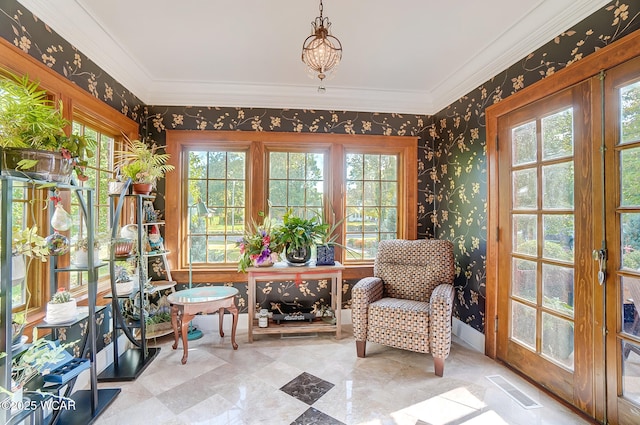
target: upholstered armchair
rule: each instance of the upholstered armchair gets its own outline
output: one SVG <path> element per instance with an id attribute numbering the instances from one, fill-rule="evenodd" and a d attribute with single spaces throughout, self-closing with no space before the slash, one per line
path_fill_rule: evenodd
<path id="1" fill-rule="evenodd" d="M 384 240 L 379 243 L 374 265 L 374 276 L 361 279 L 352 289 L 352 319 L 358 357 L 365 357 L 366 341 L 402 349 L 423 353 L 432 352 L 436 376 L 443 376 L 444 362 L 450 352 L 452 324 L 451 320 L 454 297 L 454 260 L 452 243 L 444 240 Z"/>

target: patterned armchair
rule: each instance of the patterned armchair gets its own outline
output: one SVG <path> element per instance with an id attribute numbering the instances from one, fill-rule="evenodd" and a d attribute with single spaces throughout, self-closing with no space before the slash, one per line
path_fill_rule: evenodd
<path id="1" fill-rule="evenodd" d="M 352 319 L 358 357 L 365 357 L 366 340 L 388 346 L 424 353 L 432 352 L 436 376 L 443 376 L 444 362 L 450 351 L 452 324 L 451 320 L 454 297 L 454 260 L 452 243 L 444 240 L 380 240 L 374 266 L 374 276 L 361 279 L 352 289 Z"/>

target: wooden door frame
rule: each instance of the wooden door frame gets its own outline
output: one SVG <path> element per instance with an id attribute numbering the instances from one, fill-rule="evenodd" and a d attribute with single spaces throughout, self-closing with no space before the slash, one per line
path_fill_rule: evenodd
<path id="1" fill-rule="evenodd" d="M 600 71 L 611 68 L 640 55 L 640 30 L 635 32 L 540 81 L 486 109 L 486 120 L 487 124 L 486 141 L 488 184 L 488 203 L 486 287 L 485 354 L 495 359 L 497 354 L 498 286 L 498 256 L 500 240 L 506 237 L 498 226 L 499 221 L 498 160 L 498 119 L 512 111 L 598 75 Z M 594 402 L 588 414 L 596 418 L 603 418 L 606 409 L 604 405 L 605 393 L 604 371 L 597 371 L 596 375 L 602 379 L 596 379 L 592 387 Z M 596 365 L 604 365 L 604 334 L 594 332 L 594 361 Z M 594 149 L 599 151 L 600 139 L 600 119 L 595 119 L 592 128 Z M 597 309 L 594 321 L 602 321 L 602 293 L 594 294 L 593 302 Z M 592 114 L 600 113 L 600 106 L 593 103 Z M 594 204 L 602 201 L 600 193 L 594 193 Z M 597 233 L 602 231 L 600 223 L 594 223 Z M 599 170 L 594 170 L 594 179 L 600 177 Z"/>

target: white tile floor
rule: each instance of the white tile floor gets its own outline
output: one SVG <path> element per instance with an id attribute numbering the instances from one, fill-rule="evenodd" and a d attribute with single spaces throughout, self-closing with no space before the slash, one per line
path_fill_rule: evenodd
<path id="1" fill-rule="evenodd" d="M 97 419 L 96 424 L 276 424 L 306 423 L 321 424 L 336 423 L 370 425 L 393 424 L 397 425 L 512 424 L 564 425 L 590 423 L 507 369 L 455 339 L 450 357 L 446 360 L 444 378 L 434 376 L 431 356 L 368 343 L 366 359 L 357 358 L 349 325 L 344 328 L 342 340 L 337 341 L 330 335 L 282 340 L 279 336 L 258 336 L 253 344 L 247 343 L 246 329 L 239 329 L 237 339 L 240 348 L 233 352 L 228 335 L 221 339 L 216 332 L 207 331 L 202 339 L 190 342 L 188 364 L 181 365 L 182 348 L 171 350 L 172 336 L 164 337 L 156 341 L 162 349 L 159 355 L 135 382 L 101 383 L 100 387 L 121 387 L 122 391 L 113 404 Z M 310 406 L 279 389 L 304 372 L 332 383 L 333 387 Z M 535 409 L 524 409 L 485 377 L 499 374 L 543 406 Z M 296 420 L 306 412 L 305 419 Z M 323 416 L 314 420 L 314 414 Z"/>

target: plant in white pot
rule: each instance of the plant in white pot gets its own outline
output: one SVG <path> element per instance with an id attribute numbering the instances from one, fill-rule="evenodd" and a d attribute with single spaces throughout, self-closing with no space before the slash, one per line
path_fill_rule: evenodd
<path id="1" fill-rule="evenodd" d="M 77 305 L 76 301 L 68 291 L 64 288 L 60 287 L 47 304 L 47 309 L 45 321 L 50 324 L 56 324 L 68 322 L 77 319 Z"/>
<path id="2" fill-rule="evenodd" d="M 78 267 L 89 267 L 88 258 L 89 248 L 89 243 L 87 238 L 81 238 L 74 244 L 75 250 L 72 260 L 73 264 Z M 93 267 L 97 266 L 101 264 L 100 255 L 100 249 L 102 244 L 98 238 L 93 241 Z"/>

